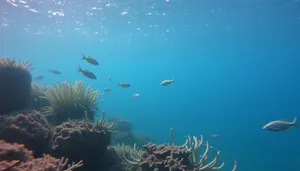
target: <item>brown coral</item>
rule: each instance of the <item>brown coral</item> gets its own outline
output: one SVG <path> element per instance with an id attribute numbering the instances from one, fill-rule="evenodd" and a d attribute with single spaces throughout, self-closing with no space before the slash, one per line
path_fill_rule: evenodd
<path id="1" fill-rule="evenodd" d="M 4 139 L 7 141 L 12 143 L 15 142 L 22 144 L 25 144 L 27 148 L 34 151 L 34 156 L 42 156 L 43 153 L 47 152 L 49 147 L 49 143 L 52 137 L 52 132 L 50 127 L 46 119 L 39 112 L 33 111 L 25 111 L 17 114 L 5 115 L 0 116 L 0 139 Z"/>
<path id="2" fill-rule="evenodd" d="M 71 159 L 76 161 L 81 159 L 85 161 L 85 165 L 80 169 L 85 170 L 93 170 L 102 169 L 106 167 L 108 162 L 106 161 L 107 155 L 107 147 L 110 143 L 111 136 L 111 132 L 115 132 L 111 129 L 114 123 L 108 123 L 104 121 L 104 112 L 101 120 L 94 123 L 86 119 L 78 121 L 79 120 L 70 120 L 56 127 L 54 136 L 53 137 L 53 143 L 52 147 L 53 151 L 52 154 L 58 157 L 65 156 Z"/>
<path id="3" fill-rule="evenodd" d="M 27 150 L 23 145 L 15 143 L 14 144 L 10 144 L 3 141 L 0 141 L 0 170 L 3 171 L 26 171 L 30 170 L 39 171 L 63 171 L 65 167 L 69 171 L 70 171 L 79 167 L 82 166 L 82 161 L 67 166 L 68 159 L 63 159 L 65 158 L 58 159 L 54 158 L 49 155 L 45 155 L 41 158 L 34 158 L 32 155 L 32 151 Z"/>
<path id="4" fill-rule="evenodd" d="M 142 154 L 141 159 L 139 166 L 140 165 L 142 171 L 182 171 L 192 169 L 192 166 L 189 160 L 189 157 L 190 153 L 186 148 L 177 146 L 173 146 L 166 144 L 157 145 L 152 143 L 149 143 L 143 147 L 146 151 Z"/>

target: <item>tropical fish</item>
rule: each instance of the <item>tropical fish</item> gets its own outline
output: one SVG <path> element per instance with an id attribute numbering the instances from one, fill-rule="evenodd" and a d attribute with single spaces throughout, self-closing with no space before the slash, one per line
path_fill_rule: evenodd
<path id="1" fill-rule="evenodd" d="M 34 80 L 40 80 L 44 79 L 44 76 L 38 76 L 34 78 L 32 79 Z"/>
<path id="2" fill-rule="evenodd" d="M 118 87 L 127 88 L 131 87 L 131 85 L 129 83 L 125 82 L 118 84 Z"/>
<path id="3" fill-rule="evenodd" d="M 80 65 L 79 67 L 78 65 L 78 70 L 76 71 L 81 72 L 82 72 L 83 75 L 91 79 L 92 79 L 96 80 L 97 78 L 95 74 L 85 69 L 81 69 Z"/>
<path id="4" fill-rule="evenodd" d="M 220 135 L 216 134 L 212 134 L 211 137 L 215 139 L 219 139 L 220 137 Z"/>
<path id="5" fill-rule="evenodd" d="M 175 83 L 175 79 L 174 78 L 171 80 L 166 80 L 162 81 L 160 85 L 163 86 L 170 85 L 168 84 Z"/>
<path id="6" fill-rule="evenodd" d="M 59 74 L 63 74 L 61 72 L 57 70 L 53 70 L 49 69 L 48 71 L 54 74 L 61 75 Z"/>
<path id="7" fill-rule="evenodd" d="M 276 132 L 288 130 L 292 128 L 292 126 L 294 126 L 298 128 L 300 128 L 300 126 L 296 123 L 297 119 L 296 117 L 295 117 L 292 122 L 289 122 L 285 120 L 280 120 L 272 121 L 266 124 L 263 128 L 265 130 Z"/>
<path id="8" fill-rule="evenodd" d="M 107 88 L 106 88 L 105 87 L 104 92 L 109 92 L 113 89 Z"/>
<path id="9" fill-rule="evenodd" d="M 140 94 L 136 93 L 132 95 L 132 97 L 137 98 L 141 97 L 140 96 Z"/>
<path id="10" fill-rule="evenodd" d="M 99 64 L 96 59 L 95 59 L 90 56 L 87 57 L 83 55 L 85 54 L 82 54 L 82 60 L 85 60 L 89 63 L 93 65 L 99 65 Z"/>

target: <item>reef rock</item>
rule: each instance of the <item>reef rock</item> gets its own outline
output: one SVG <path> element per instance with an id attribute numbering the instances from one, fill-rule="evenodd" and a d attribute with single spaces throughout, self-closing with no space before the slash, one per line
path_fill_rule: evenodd
<path id="1" fill-rule="evenodd" d="M 25 111 L 23 112 L 19 112 L 15 114 L 4 115 L 0 115 L 0 139 L 3 139 L 11 143 L 18 143 L 23 144 L 29 149 L 33 151 L 35 157 L 39 157 L 50 149 L 49 147 L 52 135 L 51 129 L 47 121 L 43 116 L 43 115 L 38 112 L 34 111 Z"/>

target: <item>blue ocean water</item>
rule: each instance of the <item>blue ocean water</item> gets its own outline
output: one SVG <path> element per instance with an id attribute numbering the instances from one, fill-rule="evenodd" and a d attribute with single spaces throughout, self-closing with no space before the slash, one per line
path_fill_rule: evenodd
<path id="1" fill-rule="evenodd" d="M 300 84 L 299 80 L 300 66 L 300 2 L 292 0 L 239 0 L 172 0 L 168 1 L 158 0 L 134 0 L 118 1 L 114 0 L 68 1 L 34 1 L 25 1 L 1 0 L 1 44 L 0 55 L 24 59 L 33 63 L 37 68 L 32 72 L 33 76 L 43 75 L 45 79 L 36 82 L 43 84 L 52 84 L 56 81 L 70 81 L 83 80 L 102 92 L 104 88 L 112 88 L 111 92 L 103 94 L 100 108 L 106 111 L 107 115 L 119 115 L 133 122 L 135 131 L 150 135 L 158 143 L 171 142 L 169 131 L 172 127 L 178 142 L 184 142 L 184 136 L 191 135 L 202 136 L 221 152 L 221 158 L 225 163 L 224 170 L 230 170 L 235 159 L 239 165 L 237 170 L 248 171 L 299 171 L 300 163 L 299 128 L 281 132 L 270 132 L 262 130 L 262 126 L 272 120 L 285 119 L 291 121 L 296 115 L 300 120 Z M 78 65 L 95 73 L 99 79 L 91 80 L 76 72 Z M 81 53 L 93 56 L 100 62 L 100 66 L 93 66 L 81 60 Z M 162 80 L 175 78 L 175 83 L 165 87 L 159 86 Z M 128 82 L 133 86 L 125 90 L 116 86 L 121 82 Z M 62 71 L 62 75 L 54 75 L 48 72 L 48 68 Z M 138 93 L 142 96 L 138 99 L 131 98 L 133 93 Z M 212 139 L 211 134 L 220 134 L 220 139 Z M 108 81 L 108 76 L 112 77 L 113 82 Z"/>

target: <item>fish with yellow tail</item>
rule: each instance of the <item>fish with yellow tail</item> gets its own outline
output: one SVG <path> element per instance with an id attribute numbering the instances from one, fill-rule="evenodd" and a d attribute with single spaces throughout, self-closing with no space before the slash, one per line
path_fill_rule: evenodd
<path id="1" fill-rule="evenodd" d="M 274 132 L 278 132 L 288 130 L 292 128 L 294 125 L 296 128 L 300 128 L 300 127 L 297 123 L 297 118 L 295 117 L 292 122 L 289 122 L 284 120 L 280 120 L 272 121 L 266 124 L 263 128 L 265 130 L 271 131 Z"/>

